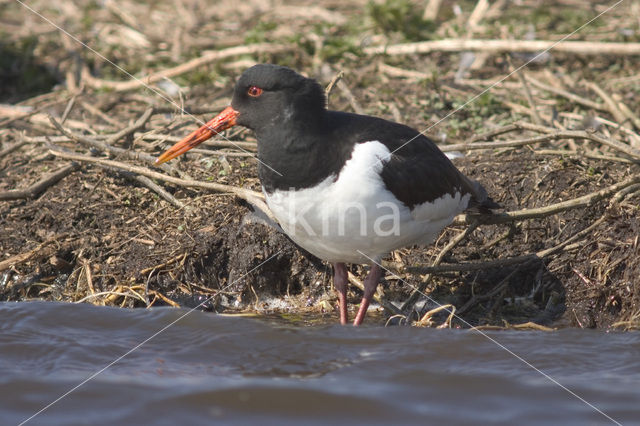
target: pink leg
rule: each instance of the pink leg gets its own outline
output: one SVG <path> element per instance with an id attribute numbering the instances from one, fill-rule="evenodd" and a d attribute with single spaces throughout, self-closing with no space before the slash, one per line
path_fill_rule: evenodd
<path id="1" fill-rule="evenodd" d="M 337 293 L 339 301 L 340 321 L 341 325 L 346 325 L 348 320 L 347 305 L 346 295 L 347 293 L 348 277 L 346 265 L 343 263 L 333 263 L 334 271 L 334 276 L 333 283 Z"/>
<path id="2" fill-rule="evenodd" d="M 381 268 L 377 265 L 373 264 L 371 268 L 369 273 L 363 282 L 364 288 L 364 294 L 357 314 L 354 321 L 353 325 L 357 326 L 362 324 L 371 300 L 377 288 L 378 283 L 382 274 Z"/>

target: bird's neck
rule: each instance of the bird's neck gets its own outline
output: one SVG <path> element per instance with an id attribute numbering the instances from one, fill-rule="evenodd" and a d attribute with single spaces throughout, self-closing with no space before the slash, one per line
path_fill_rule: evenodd
<path id="1" fill-rule="evenodd" d="M 290 121 L 280 123 L 274 126 L 266 126 L 256 132 L 258 140 L 259 177 L 264 188 L 269 193 L 279 189 L 284 190 L 305 188 L 316 185 L 332 174 L 337 174 L 346 159 L 341 159 L 345 155 L 336 146 L 335 141 L 327 130 L 328 126 L 324 115 L 316 115 L 311 117 L 290 117 Z"/>

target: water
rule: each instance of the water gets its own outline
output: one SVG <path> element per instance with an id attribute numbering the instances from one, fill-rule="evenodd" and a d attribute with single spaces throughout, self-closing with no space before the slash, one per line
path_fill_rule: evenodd
<path id="1" fill-rule="evenodd" d="M 27 424 L 169 424 L 259 424 L 263 425 L 364 424 L 443 424 L 452 425 L 485 424 L 520 425 L 553 424 L 578 425 L 615 423 L 479 333 L 466 330 L 446 330 L 369 326 L 357 328 L 334 325 L 309 327 L 240 317 L 226 317 L 194 311 L 30 420 Z M 17 425 L 189 311 L 176 309 L 128 310 L 80 305 L 35 302 L 29 303 L 0 303 L 0 423 Z M 623 425 L 640 424 L 640 334 L 567 329 L 552 333 L 536 332 L 491 332 L 485 333 Z"/>

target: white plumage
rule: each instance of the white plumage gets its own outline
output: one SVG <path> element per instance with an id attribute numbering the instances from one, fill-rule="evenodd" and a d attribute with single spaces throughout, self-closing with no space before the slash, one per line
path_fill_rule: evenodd
<path id="1" fill-rule="evenodd" d="M 414 206 L 411 210 L 394 196 L 385 186 L 380 174 L 384 162 L 388 161 L 391 155 L 387 147 L 378 140 L 356 144 L 351 156 L 338 175 L 331 175 L 314 187 L 297 190 L 277 190 L 272 193 L 265 193 L 267 203 L 287 235 L 299 245 L 318 257 L 331 262 L 370 263 L 371 259 L 379 261 L 381 257 L 393 250 L 407 245 L 431 243 L 454 218 L 468 206 L 470 194 L 461 195 L 461 191 L 457 188 L 454 196 L 447 194 L 433 201 Z"/>

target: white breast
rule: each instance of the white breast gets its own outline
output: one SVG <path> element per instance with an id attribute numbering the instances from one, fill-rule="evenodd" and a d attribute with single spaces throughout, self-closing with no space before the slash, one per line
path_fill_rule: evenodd
<path id="1" fill-rule="evenodd" d="M 467 207 L 470 197 L 469 193 L 463 196 L 458 192 L 454 197 L 448 194 L 433 201 L 416 206 L 411 210 L 397 199 L 385 186 L 379 174 L 385 162 L 390 159 L 390 151 L 378 140 L 358 144 L 338 176 L 332 175 L 314 187 L 300 190 L 277 190 L 271 194 L 265 193 L 267 203 L 283 229 L 292 240 L 319 258 L 333 262 L 370 263 L 369 257 L 377 261 L 390 251 L 404 246 L 416 244 L 429 244 L 453 218 Z"/>

